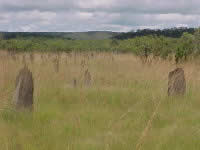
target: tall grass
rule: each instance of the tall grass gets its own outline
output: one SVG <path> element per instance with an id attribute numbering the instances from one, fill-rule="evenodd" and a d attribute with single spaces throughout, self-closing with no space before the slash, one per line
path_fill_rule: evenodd
<path id="1" fill-rule="evenodd" d="M 167 97 L 167 80 L 169 71 L 173 70 L 177 66 L 171 61 L 152 60 L 152 63 L 143 64 L 140 59 L 130 54 L 96 53 L 78 53 L 60 54 L 59 71 L 55 71 L 55 59 L 58 54 L 50 53 L 34 53 L 34 63 L 30 62 L 29 53 L 21 54 L 16 54 L 16 60 L 3 50 L 0 55 L 0 149 L 5 150 L 133 150 L 140 143 L 139 149 L 146 150 L 177 150 L 200 149 L 200 92 L 200 69 L 198 61 L 193 61 L 180 65 L 184 68 L 187 82 L 187 94 L 183 97 Z M 27 63 L 33 74 L 35 86 L 34 101 L 34 111 L 32 114 L 24 112 L 15 112 L 11 105 L 13 93 L 15 89 L 15 79 L 19 70 L 23 67 L 23 58 L 24 54 Z M 91 75 L 91 82 L 90 86 L 85 85 L 84 73 L 88 69 Z M 77 82 L 76 88 L 73 86 L 75 78 Z"/>

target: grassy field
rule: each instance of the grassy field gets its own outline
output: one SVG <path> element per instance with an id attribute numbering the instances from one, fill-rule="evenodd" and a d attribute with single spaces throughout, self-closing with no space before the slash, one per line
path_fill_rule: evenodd
<path id="1" fill-rule="evenodd" d="M 194 61 L 188 62 L 181 65 L 184 68 L 187 82 L 187 94 L 183 97 L 167 97 L 167 91 L 168 73 L 177 67 L 172 61 L 152 60 L 151 63 L 143 64 L 140 59 L 131 54 L 95 53 L 71 53 L 67 54 L 63 53 L 59 55 L 52 53 L 34 53 L 34 62 L 30 61 L 29 54 L 18 54 L 15 56 L 11 56 L 5 51 L 0 51 L 0 149 L 5 150 L 135 150 L 196 150 L 200 148 L 200 61 Z M 11 102 L 15 87 L 15 78 L 22 67 L 25 60 L 33 74 L 35 86 L 34 97 L 35 102 L 33 113 L 23 112 L 15 112 L 12 108 Z M 90 85 L 85 84 L 84 72 L 88 69 L 92 77 Z M 59 57 L 59 63 L 55 64 L 55 57 Z M 78 82 L 74 86 L 74 80 Z"/>

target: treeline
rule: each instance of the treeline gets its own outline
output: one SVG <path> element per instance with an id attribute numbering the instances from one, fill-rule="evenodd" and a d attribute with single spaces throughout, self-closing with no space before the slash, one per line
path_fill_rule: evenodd
<path id="1" fill-rule="evenodd" d="M 195 28 L 188 28 L 182 27 L 180 28 L 173 28 L 160 30 L 160 29 L 155 30 L 149 29 L 138 30 L 135 32 L 122 33 L 118 35 L 111 37 L 114 39 L 122 40 L 127 39 L 138 37 L 154 35 L 155 36 L 162 36 L 176 38 L 180 38 L 183 34 L 185 32 L 192 34 L 194 34 L 195 30 Z"/>
<path id="2" fill-rule="evenodd" d="M 123 40 L 137 37 L 148 36 L 160 36 L 176 38 L 180 38 L 183 34 L 185 32 L 192 34 L 194 34 L 195 30 L 195 28 L 186 28 L 182 27 L 180 28 L 175 28 L 167 29 L 159 30 L 161 29 L 156 30 L 148 29 L 138 30 L 135 32 L 120 33 L 116 32 L 97 31 L 89 32 L 44 32 L 0 32 L 0 38 L 8 40 L 8 39 L 25 38 L 44 38 L 53 39 L 57 38 L 61 39 L 74 40 L 80 39 L 85 40 L 92 39 L 114 39 Z"/>

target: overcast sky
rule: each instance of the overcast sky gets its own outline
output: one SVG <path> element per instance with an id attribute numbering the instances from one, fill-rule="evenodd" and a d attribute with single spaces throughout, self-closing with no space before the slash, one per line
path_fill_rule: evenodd
<path id="1" fill-rule="evenodd" d="M 187 27 L 198 27 L 200 24 L 200 0 L 0 0 L 0 31 L 29 31 L 33 32 L 46 31 L 54 32 L 65 31 L 63 32 L 72 31 L 92 31 L 96 30 L 100 31 L 104 30 L 111 31 L 129 31 L 137 29 L 150 28 L 161 28 L 178 27 L 182 26 Z"/>

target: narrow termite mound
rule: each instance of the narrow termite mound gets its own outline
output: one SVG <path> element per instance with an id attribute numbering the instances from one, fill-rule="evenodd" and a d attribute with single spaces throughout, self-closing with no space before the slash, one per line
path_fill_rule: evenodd
<path id="1" fill-rule="evenodd" d="M 84 82 L 86 86 L 90 86 L 92 81 L 92 78 L 90 73 L 88 69 L 87 69 L 84 74 Z"/>
<path id="2" fill-rule="evenodd" d="M 181 68 L 176 68 L 175 70 L 170 72 L 168 78 L 168 96 L 183 95 L 185 94 L 186 88 L 186 83 L 185 79 L 184 70 Z"/>
<path id="3" fill-rule="evenodd" d="M 15 93 L 13 99 L 14 104 L 17 110 L 26 109 L 33 110 L 33 98 L 34 86 L 32 73 L 30 71 L 27 66 L 24 66 L 24 68 L 20 70 L 20 71 L 16 79 L 16 83 L 15 87 L 16 87 Z"/>

